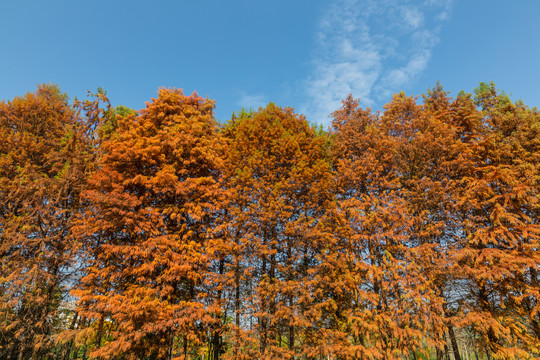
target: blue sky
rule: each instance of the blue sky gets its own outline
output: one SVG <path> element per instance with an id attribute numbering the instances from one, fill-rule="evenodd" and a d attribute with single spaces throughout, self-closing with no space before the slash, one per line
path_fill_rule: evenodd
<path id="1" fill-rule="evenodd" d="M 195 91 L 216 101 L 216 117 L 221 121 L 229 120 L 231 112 L 243 107 L 257 107 L 272 101 L 280 105 L 293 107 L 313 122 L 329 124 L 328 115 L 348 93 L 360 98 L 363 106 L 381 109 L 393 93 L 403 90 L 408 94 L 420 95 L 438 81 L 454 95 L 460 90 L 472 91 L 480 81 L 492 81 L 514 99 L 522 99 L 530 106 L 540 106 L 540 21 L 540 0 L 421 0 L 295 0 L 119 1 L 35 1 L 21 0 L 2 3 L 0 14 L 0 99 L 9 99 L 33 90 L 40 83 L 55 83 L 72 97 L 84 98 L 86 91 L 104 87 L 114 105 L 124 105 L 140 110 L 161 86 L 182 88 L 188 94 Z"/>

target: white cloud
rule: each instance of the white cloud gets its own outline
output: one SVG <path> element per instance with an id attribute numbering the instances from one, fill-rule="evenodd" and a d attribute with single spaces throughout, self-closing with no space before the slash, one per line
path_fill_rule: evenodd
<path id="1" fill-rule="evenodd" d="M 423 2 L 408 0 L 340 0 L 331 4 L 320 21 L 318 28 L 316 50 L 314 54 L 312 74 L 305 84 L 307 94 L 309 98 L 300 109 L 312 121 L 329 124 L 328 115 L 340 107 L 340 103 L 350 92 L 355 97 L 361 97 L 363 105 L 371 106 L 384 99 L 412 82 L 426 68 L 431 56 L 432 50 L 438 40 L 437 36 L 442 21 L 448 17 L 452 0 L 427 0 Z"/>
<path id="2" fill-rule="evenodd" d="M 380 80 L 378 85 L 373 90 L 385 98 L 389 98 L 393 93 L 405 84 L 411 81 L 425 69 L 431 56 L 431 51 L 428 49 L 421 49 L 416 53 L 411 55 L 407 64 L 402 67 L 388 70 L 386 74 Z"/>
<path id="3" fill-rule="evenodd" d="M 268 102 L 265 95 L 259 94 L 249 94 L 242 92 L 240 92 L 240 94 L 239 99 L 237 103 L 238 105 L 248 109 L 252 107 L 255 111 L 256 110 L 260 107 L 262 107 L 266 106 Z"/>
<path id="4" fill-rule="evenodd" d="M 424 18 L 422 13 L 417 10 L 419 9 L 407 7 L 405 6 L 406 7 L 402 7 L 403 15 L 403 19 L 406 24 L 412 29 L 416 29 L 422 25 Z"/>

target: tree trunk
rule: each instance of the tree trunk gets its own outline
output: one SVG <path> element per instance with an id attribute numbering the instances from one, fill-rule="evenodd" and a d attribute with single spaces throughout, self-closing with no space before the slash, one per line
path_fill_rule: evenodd
<path id="1" fill-rule="evenodd" d="M 219 360 L 220 355 L 221 351 L 221 335 L 220 333 L 216 331 L 213 336 L 212 345 L 213 351 L 213 355 L 212 359 L 215 360 Z"/>
<path id="2" fill-rule="evenodd" d="M 277 341 L 276 318 L 275 320 L 276 306 L 276 295 L 274 290 L 276 277 L 276 266 L 277 268 L 276 260 L 276 256 L 273 250 L 277 250 L 272 240 L 276 238 L 275 231 L 272 232 L 271 248 L 273 251 L 270 257 L 270 267 L 268 275 L 270 280 L 272 291 L 269 301 L 269 311 L 270 315 L 269 320 L 269 338 Z"/>
<path id="3" fill-rule="evenodd" d="M 449 349 L 446 343 L 445 342 L 444 348 L 445 358 L 446 360 L 450 360 L 450 356 Z"/>
<path id="4" fill-rule="evenodd" d="M 288 341 L 288 347 L 291 352 L 294 348 L 295 342 L 295 330 L 293 325 L 289 323 L 288 328 L 288 335 L 287 333 Z M 288 305 L 291 310 L 293 306 L 293 301 L 292 296 L 288 296 Z M 280 347 L 281 345 L 281 333 L 280 335 Z"/>
<path id="5" fill-rule="evenodd" d="M 101 347 L 101 343 L 103 332 L 104 320 L 104 316 L 102 315 L 99 321 L 98 326 L 98 331 L 96 335 L 96 338 L 95 343 L 96 349 L 99 349 Z"/>
<path id="6" fill-rule="evenodd" d="M 219 360 L 220 355 L 221 351 L 222 342 L 221 329 L 221 321 L 222 315 L 220 310 L 219 319 L 218 328 L 214 330 L 212 342 L 213 354 L 213 360 Z M 224 268 L 225 262 L 223 258 L 220 259 L 218 274 L 219 273 L 221 279 L 224 272 Z M 221 305 L 222 292 L 223 291 L 219 290 L 217 296 L 218 301 Z"/>
<path id="7" fill-rule="evenodd" d="M 167 360 L 172 360 L 173 351 L 174 345 L 174 340 L 175 336 L 172 330 L 169 330 L 168 333 L 169 344 L 167 352 Z"/>
<path id="8" fill-rule="evenodd" d="M 447 323 L 448 329 L 448 331 L 450 338 L 453 351 L 454 357 L 455 360 L 461 360 L 461 356 L 460 355 L 458 346 L 454 331 L 453 325 L 449 322 Z"/>
<path id="9" fill-rule="evenodd" d="M 235 332 L 235 347 L 233 352 L 235 356 L 238 355 L 239 344 L 240 336 L 240 292 L 240 267 L 239 260 L 237 260 L 235 271 L 235 323 L 236 327 Z"/>
<path id="10" fill-rule="evenodd" d="M 260 348 L 261 354 L 264 353 L 267 343 L 267 315 L 259 316 L 260 334 Z M 261 274 L 267 275 L 267 261 L 266 254 L 263 253 L 262 257 L 262 261 Z M 262 295 L 261 304 L 261 308 L 260 310 L 264 313 L 266 313 L 267 307 L 266 301 L 266 297 Z M 267 237 L 266 232 L 264 232 L 262 244 L 263 248 L 265 248 L 267 244 Z"/>
<path id="11" fill-rule="evenodd" d="M 444 359 L 444 355 L 442 350 L 438 348 L 436 348 L 436 359 L 438 360 L 442 360 Z"/>
<path id="12" fill-rule="evenodd" d="M 292 350 L 294 349 L 295 335 L 294 330 L 294 326 L 290 325 L 292 326 L 289 326 L 289 349 Z"/>

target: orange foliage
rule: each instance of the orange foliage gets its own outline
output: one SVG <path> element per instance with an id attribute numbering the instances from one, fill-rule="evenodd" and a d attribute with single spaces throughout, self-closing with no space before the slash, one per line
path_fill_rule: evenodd
<path id="1" fill-rule="evenodd" d="M 271 103 L 256 111 L 241 111 L 221 126 L 213 118 L 214 101 L 166 88 L 139 113 L 123 107 L 113 110 L 101 89 L 95 101 L 69 103 L 55 86 L 40 86 L 36 92 L 0 105 L 0 360 L 17 358 L 172 359 L 356 359 L 451 358 L 519 359 L 540 357 L 540 246 L 540 113 L 498 92 L 493 84 L 481 84 L 474 95 L 461 93 L 454 99 L 438 84 L 423 96 L 423 102 L 399 92 L 379 113 L 364 108 L 350 95 L 332 115 L 332 128 L 327 132 L 310 125 L 303 116 Z M 68 308 L 68 289 L 79 303 L 76 309 Z"/>

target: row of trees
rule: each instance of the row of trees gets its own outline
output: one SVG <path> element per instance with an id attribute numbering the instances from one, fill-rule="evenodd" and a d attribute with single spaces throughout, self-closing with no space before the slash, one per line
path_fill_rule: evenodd
<path id="1" fill-rule="evenodd" d="M 540 113 L 498 92 L 493 84 L 481 84 L 474 94 L 461 93 L 453 99 L 438 85 L 423 95 L 423 102 L 399 92 L 381 113 L 361 108 L 358 101 L 349 96 L 332 116 L 332 127 L 328 132 L 310 125 L 304 117 L 272 103 L 256 111 L 239 111 L 226 125 L 215 122 L 213 101 L 166 88 L 139 113 L 123 107 L 112 108 L 101 90 L 92 100 L 69 102 L 56 86 L 42 85 L 35 92 L 0 104 L 0 360 L 15 359 L 413 359 L 521 359 L 540 358 L 539 250 L 540 232 Z"/>

